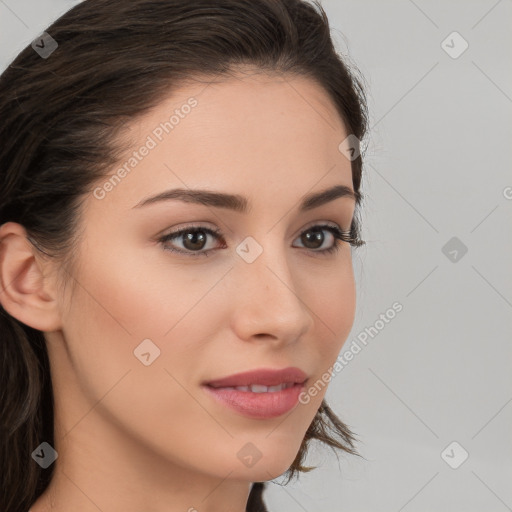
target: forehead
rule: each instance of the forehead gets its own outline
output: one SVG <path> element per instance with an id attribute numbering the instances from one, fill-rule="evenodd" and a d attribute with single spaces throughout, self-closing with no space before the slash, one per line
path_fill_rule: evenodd
<path id="1" fill-rule="evenodd" d="M 181 135 L 194 135 L 198 138 L 214 139 L 214 143 L 230 142 L 225 135 L 231 135 L 233 139 L 250 144 L 250 134 L 257 143 L 275 140 L 274 146 L 288 137 L 298 137 L 309 140 L 318 147 L 318 141 L 330 142 L 333 137 L 336 141 L 342 136 L 346 136 L 346 130 L 333 102 L 326 91 L 316 82 L 306 77 L 274 73 L 270 74 L 259 71 L 215 79 L 190 81 L 175 90 L 148 113 L 127 127 L 134 141 L 139 141 L 163 122 L 171 121 L 172 127 L 164 133 L 173 135 L 164 141 L 170 144 Z"/>
<path id="2" fill-rule="evenodd" d="M 126 126 L 125 135 L 130 142 L 130 150 L 108 174 L 113 176 L 124 165 L 123 177 L 108 194 L 108 203 L 128 210 L 143 197 L 171 187 L 208 188 L 264 198 L 272 191 L 287 192 L 291 199 L 304 195 L 309 189 L 341 184 L 352 186 L 350 162 L 337 149 L 348 134 L 332 101 L 322 87 L 308 78 L 289 75 L 268 74 L 260 72 L 215 80 L 204 80 L 188 83 L 175 90 L 148 113 Z M 134 156 L 133 151 L 144 152 L 144 156 Z"/>

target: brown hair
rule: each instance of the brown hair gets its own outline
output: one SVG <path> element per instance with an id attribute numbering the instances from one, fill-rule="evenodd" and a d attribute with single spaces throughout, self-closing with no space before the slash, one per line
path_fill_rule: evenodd
<path id="1" fill-rule="evenodd" d="M 23 225 L 31 242 L 44 254 L 55 259 L 72 275 L 73 259 L 78 240 L 82 200 L 123 152 L 118 136 L 124 125 L 155 106 L 176 87 L 194 77 L 225 77 L 244 64 L 258 69 L 308 77 L 320 84 L 332 100 L 348 132 L 361 140 L 367 131 L 367 108 L 362 82 L 347 66 L 334 47 L 326 14 L 317 0 L 177 0 L 85 0 L 68 11 L 47 28 L 47 32 L 59 45 L 48 58 L 42 58 L 29 44 L 0 75 L 0 224 L 10 221 Z M 5 512 L 25 512 L 50 484 L 54 464 L 44 470 L 32 460 L 31 453 L 43 440 L 53 445 L 53 395 L 49 361 L 43 333 L 19 322 L 0 307 L 0 461 L 2 472 L 0 487 L 0 509 Z M 315 469 L 302 466 L 310 441 L 314 439 L 345 452 L 355 454 L 353 433 L 332 411 L 324 400 L 306 433 L 296 457 L 287 473 L 288 481 L 299 472 Z M 253 483 L 246 511 L 266 511 L 262 496 L 265 483 Z M 351 161 L 353 185 L 358 206 L 361 200 L 362 154 Z M 351 236 L 359 238 L 357 208 L 351 228 Z"/>

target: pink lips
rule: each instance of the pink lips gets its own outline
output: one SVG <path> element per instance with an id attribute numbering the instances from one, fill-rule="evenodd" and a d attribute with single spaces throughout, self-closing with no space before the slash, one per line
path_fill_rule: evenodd
<path id="1" fill-rule="evenodd" d="M 300 369 L 293 367 L 289 367 L 281 370 L 260 369 L 237 374 L 203 383 L 202 388 L 211 396 L 219 402 L 248 417 L 264 419 L 277 417 L 289 411 L 297 404 L 300 393 L 305 389 L 304 384 L 308 376 Z M 292 387 L 287 387 L 281 390 L 262 390 L 261 386 L 277 386 L 282 384 L 287 384 Z M 255 391 L 232 389 L 241 386 L 248 387 L 252 385 L 258 386 Z"/>
<path id="2" fill-rule="evenodd" d="M 205 384 L 214 387 L 224 387 L 247 386 L 253 384 L 257 384 L 269 386 L 273 386 L 283 383 L 302 383 L 307 379 L 307 375 L 301 370 L 295 367 L 290 367 L 278 370 L 264 368 L 236 374 L 227 377 L 206 382 Z"/>

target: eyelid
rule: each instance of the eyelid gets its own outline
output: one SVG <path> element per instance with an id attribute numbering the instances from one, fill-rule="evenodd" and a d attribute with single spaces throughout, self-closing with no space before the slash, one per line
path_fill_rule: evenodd
<path id="1" fill-rule="evenodd" d="M 333 221 L 311 221 L 313 222 L 307 224 L 299 230 L 298 235 L 302 234 L 305 231 L 317 226 L 323 226 L 323 227 L 327 226 L 339 229 L 339 230 L 343 231 L 342 227 L 340 225 Z"/>

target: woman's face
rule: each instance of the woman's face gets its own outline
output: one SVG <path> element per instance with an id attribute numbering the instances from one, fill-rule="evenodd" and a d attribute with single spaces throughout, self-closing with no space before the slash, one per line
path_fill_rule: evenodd
<path id="1" fill-rule="evenodd" d="M 158 479 L 164 468 L 177 467 L 187 471 L 246 481 L 270 480 L 287 471 L 326 392 L 325 384 L 307 403 L 296 402 L 285 413 L 260 405 L 244 412 L 216 399 L 202 384 L 248 370 L 296 367 L 305 372 L 308 389 L 332 366 L 351 329 L 355 311 L 355 291 L 350 244 L 340 241 L 339 252 L 320 252 L 333 247 L 337 241 L 329 229 L 311 229 L 324 224 L 349 231 L 356 202 L 348 196 L 317 202 L 301 210 L 305 197 L 339 185 L 353 190 L 351 163 L 337 148 L 348 135 L 327 95 L 318 85 L 304 78 L 259 75 L 210 84 L 200 83 L 181 89 L 129 127 L 133 148 L 84 201 L 83 230 L 72 296 L 61 297 L 62 340 L 59 331 L 47 333 L 56 397 L 56 419 L 61 433 L 67 433 L 68 453 L 86 453 L 113 464 L 138 465 L 137 470 Z M 246 204 L 245 212 L 220 198 L 207 204 L 173 198 L 141 204 L 152 197 L 174 189 L 236 195 Z M 186 227 L 190 231 L 161 243 L 159 238 Z M 246 391 L 259 402 L 265 401 L 254 392 Z"/>

